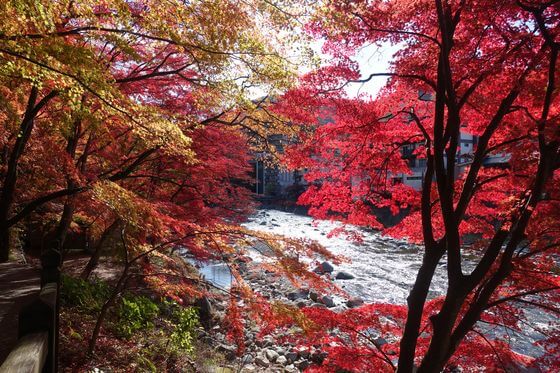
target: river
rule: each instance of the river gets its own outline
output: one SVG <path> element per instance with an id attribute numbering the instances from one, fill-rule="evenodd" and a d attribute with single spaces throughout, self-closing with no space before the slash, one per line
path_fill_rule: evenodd
<path id="1" fill-rule="evenodd" d="M 399 304 L 405 304 L 409 292 L 413 284 L 422 259 L 422 248 L 403 241 L 385 237 L 374 231 L 353 226 L 345 226 L 347 230 L 360 232 L 363 242 L 352 242 L 344 236 L 327 237 L 328 233 L 341 226 L 341 222 L 320 220 L 315 220 L 310 217 L 274 210 L 259 210 L 244 226 L 252 230 L 283 235 L 289 237 L 316 240 L 333 253 L 348 258 L 348 261 L 335 266 L 335 271 L 345 271 L 353 275 L 354 279 L 336 281 L 349 295 L 359 297 L 368 302 L 377 302 Z M 515 352 L 535 357 L 542 355 L 542 348 L 534 345 L 534 341 L 542 339 L 543 335 L 529 327 L 525 326 L 522 334 L 496 327 L 490 329 L 482 325 L 490 335 L 509 335 L 511 345 Z M 430 290 L 429 298 L 445 294 L 447 286 L 445 260 L 442 260 L 434 276 Z M 546 329 L 553 323 L 558 328 L 558 320 L 535 308 L 525 310 L 529 324 Z M 472 267 L 472 263 L 465 263 L 466 270 Z"/>

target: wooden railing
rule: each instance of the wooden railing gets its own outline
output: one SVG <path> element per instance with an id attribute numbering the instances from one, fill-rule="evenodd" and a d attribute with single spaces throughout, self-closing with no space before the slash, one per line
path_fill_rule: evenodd
<path id="1" fill-rule="evenodd" d="M 41 259 L 42 264 L 41 279 L 41 289 L 39 295 L 29 304 L 21 308 L 19 313 L 18 332 L 19 339 L 4 362 L 0 367 L 0 373 L 34 373 L 38 372 L 49 373 L 55 373 L 58 369 L 58 336 L 59 326 L 58 322 L 59 310 L 60 258 L 60 254 L 54 250 L 49 250 Z"/>

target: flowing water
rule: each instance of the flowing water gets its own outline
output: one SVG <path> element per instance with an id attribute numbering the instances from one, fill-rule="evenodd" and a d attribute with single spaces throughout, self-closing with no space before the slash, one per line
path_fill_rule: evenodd
<path id="1" fill-rule="evenodd" d="M 422 252 L 421 248 L 401 240 L 391 239 L 373 231 L 351 226 L 345 227 L 349 230 L 359 232 L 364 239 L 361 243 L 349 241 L 345 236 L 326 237 L 333 229 L 342 226 L 339 222 L 316 220 L 309 217 L 273 210 L 260 210 L 244 224 L 245 227 L 257 231 L 279 234 L 287 237 L 312 239 L 317 241 L 335 254 L 343 256 L 351 260 L 335 266 L 335 272 L 344 271 L 354 275 L 354 280 L 336 280 L 350 296 L 360 297 L 367 302 L 377 302 L 399 304 L 405 304 L 409 292 L 413 284 L 422 259 Z M 527 325 L 521 334 L 499 328 L 490 329 L 483 326 L 490 335 L 509 335 L 511 345 L 516 352 L 536 357 L 542 354 L 542 349 L 532 344 L 544 336 Z M 446 274 L 445 261 L 443 259 L 434 276 L 429 296 L 431 298 L 446 294 Z M 537 309 L 526 309 L 528 323 L 546 329 L 550 323 L 559 324 L 557 320 Z M 467 270 L 473 265 L 465 264 Z"/>
<path id="2" fill-rule="evenodd" d="M 339 222 L 320 220 L 314 220 L 310 217 L 292 214 L 275 210 L 261 210 L 243 226 L 252 230 L 278 234 L 294 238 L 303 238 L 316 240 L 334 254 L 343 256 L 349 260 L 335 266 L 335 272 L 344 271 L 354 275 L 355 279 L 338 281 L 350 295 L 360 297 L 367 302 L 405 303 L 410 288 L 413 284 L 422 259 L 422 252 L 419 247 L 407 243 L 403 241 L 381 236 L 378 232 L 367 230 L 352 226 L 345 227 L 348 231 L 360 232 L 363 242 L 354 242 L 348 239 L 346 235 L 326 237 L 332 230 L 341 226 Z M 445 268 L 443 263 L 436 273 L 430 296 L 432 297 L 444 294 L 446 289 Z"/>

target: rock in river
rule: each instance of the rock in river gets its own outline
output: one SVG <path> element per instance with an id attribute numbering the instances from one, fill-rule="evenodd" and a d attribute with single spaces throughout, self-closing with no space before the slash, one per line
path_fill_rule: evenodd
<path id="1" fill-rule="evenodd" d="M 350 280 L 355 278 L 356 277 L 351 274 L 347 272 L 341 271 L 337 273 L 335 278 L 339 280 Z"/>
<path id="2" fill-rule="evenodd" d="M 364 301 L 360 298 L 350 298 L 346 303 L 349 308 L 353 308 L 358 307 L 364 304 Z"/>
<path id="3" fill-rule="evenodd" d="M 332 297 L 327 296 L 323 296 L 321 299 L 321 302 L 325 305 L 330 308 L 335 306 L 335 303 Z"/>
<path id="4" fill-rule="evenodd" d="M 314 272 L 319 273 L 317 274 L 331 273 L 334 271 L 334 267 L 328 262 L 326 262 L 326 261 L 322 263 L 314 269 Z"/>

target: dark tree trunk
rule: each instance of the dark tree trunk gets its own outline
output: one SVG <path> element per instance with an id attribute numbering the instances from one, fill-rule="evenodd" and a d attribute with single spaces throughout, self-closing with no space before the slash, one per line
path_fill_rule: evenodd
<path id="1" fill-rule="evenodd" d="M 9 215 L 14 199 L 17 180 L 17 171 L 20 158 L 24 151 L 31 134 L 34 124 L 34 119 L 39 112 L 58 92 L 52 91 L 44 97 L 37 103 L 39 90 L 34 85 L 31 90 L 25 112 L 18 133 L 14 146 L 11 151 L 8 161 L 6 172 L 2 185 L 2 189 L 0 195 L 0 262 L 7 261 L 9 257 L 10 245 L 11 247 L 9 229 L 11 225 L 9 221 Z"/>
<path id="2" fill-rule="evenodd" d="M 418 273 L 413 287 L 407 299 L 408 311 L 404 332 L 400 344 L 400 349 L 398 369 L 398 373 L 409 373 L 413 371 L 416 345 L 419 334 L 424 307 L 429 290 L 433 275 L 442 256 L 442 251 L 437 246 L 426 250 L 423 261 Z"/>
<path id="3" fill-rule="evenodd" d="M 131 263 L 126 263 L 122 273 L 118 281 L 106 302 L 103 305 L 98 316 L 92 335 L 89 342 L 88 349 L 88 354 L 91 355 L 95 350 L 96 343 L 99 336 L 100 330 L 109 310 L 113 305 L 119 294 L 123 291 L 125 286 L 128 273 Z"/>
<path id="4" fill-rule="evenodd" d="M 8 261 L 9 257 L 10 249 L 10 232 L 8 227 L 3 224 L 0 227 L 0 262 L 4 262 Z"/>
<path id="5" fill-rule="evenodd" d="M 98 265 L 102 250 L 107 240 L 116 229 L 119 225 L 120 220 L 116 219 L 103 233 L 95 247 L 93 254 L 84 268 L 81 274 L 81 279 L 88 279 L 93 271 Z"/>
<path id="6" fill-rule="evenodd" d="M 54 239 L 55 243 L 58 247 L 58 249 L 64 256 L 65 252 L 63 249 L 67 234 L 71 225 L 76 205 L 76 195 L 69 195 L 66 199 L 60 221 L 56 230 Z M 69 138 L 66 148 L 66 151 L 70 158 L 74 160 L 76 155 L 76 151 L 81 131 L 81 118 L 77 118 L 74 122 L 73 132 Z M 67 177 L 67 189 L 74 189 L 79 187 L 71 177 Z M 84 172 L 87 158 L 87 146 L 82 157 L 86 159 L 78 166 L 79 172 Z M 85 100 L 85 95 L 82 99 L 82 105 Z"/>

